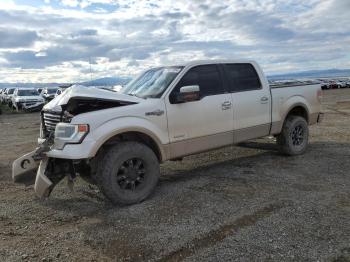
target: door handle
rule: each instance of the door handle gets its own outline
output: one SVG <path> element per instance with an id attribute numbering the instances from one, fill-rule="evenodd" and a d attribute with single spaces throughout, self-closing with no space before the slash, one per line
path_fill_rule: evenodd
<path id="1" fill-rule="evenodd" d="M 231 108 L 232 103 L 230 101 L 226 101 L 222 103 L 222 110 L 226 110 Z"/>
<path id="2" fill-rule="evenodd" d="M 265 96 L 260 99 L 261 103 L 268 103 L 266 102 L 270 99 L 269 98 Z"/>

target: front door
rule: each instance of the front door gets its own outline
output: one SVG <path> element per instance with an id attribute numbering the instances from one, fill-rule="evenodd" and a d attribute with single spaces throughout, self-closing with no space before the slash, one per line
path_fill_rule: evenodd
<path id="1" fill-rule="evenodd" d="M 183 156 L 213 148 L 219 147 L 233 143 L 233 114 L 231 94 L 225 92 L 221 75 L 217 65 L 201 65 L 192 68 L 185 74 L 172 91 L 170 95 L 174 95 L 174 93 L 178 93 L 182 86 L 198 85 L 200 89 L 200 100 L 176 104 L 171 103 L 167 97 L 165 102 L 167 110 L 168 125 L 170 145 L 170 154 L 172 158 Z"/>

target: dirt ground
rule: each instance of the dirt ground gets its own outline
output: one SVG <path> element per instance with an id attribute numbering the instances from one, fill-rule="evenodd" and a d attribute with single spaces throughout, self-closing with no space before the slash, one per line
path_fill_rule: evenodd
<path id="1" fill-rule="evenodd" d="M 278 154 L 272 137 L 247 143 L 240 147 L 231 147 L 186 158 L 181 162 L 170 162 L 162 165 L 162 176 L 159 185 L 151 198 L 140 204 L 127 207 L 114 207 L 94 188 L 81 181 L 76 182 L 75 192 L 70 192 L 64 182 L 58 185 L 48 200 L 36 199 L 32 188 L 14 184 L 11 180 L 11 164 L 14 159 L 34 149 L 39 128 L 39 113 L 0 115 L 0 261 L 180 261 L 262 261 L 350 261 L 350 89 L 324 91 L 323 111 L 327 113 L 322 124 L 310 128 L 311 137 L 309 149 L 305 155 L 294 157 L 286 157 Z"/>

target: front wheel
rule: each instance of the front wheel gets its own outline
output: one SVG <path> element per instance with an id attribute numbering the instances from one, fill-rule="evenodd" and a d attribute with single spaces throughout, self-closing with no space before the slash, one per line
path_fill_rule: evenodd
<path id="1" fill-rule="evenodd" d="M 277 143 L 279 147 L 279 151 L 284 154 L 289 155 L 299 155 L 304 153 L 307 150 L 309 131 L 307 121 L 303 117 L 297 116 L 292 115 L 287 117 L 283 126 L 281 133 L 277 137 Z"/>
<path id="2" fill-rule="evenodd" d="M 127 205 L 141 202 L 149 196 L 154 190 L 158 182 L 160 173 L 158 159 L 152 150 L 144 144 L 130 141 L 121 142 L 109 149 L 105 154 L 102 160 L 98 165 L 98 169 L 96 177 L 97 183 L 105 196 L 115 204 Z"/>

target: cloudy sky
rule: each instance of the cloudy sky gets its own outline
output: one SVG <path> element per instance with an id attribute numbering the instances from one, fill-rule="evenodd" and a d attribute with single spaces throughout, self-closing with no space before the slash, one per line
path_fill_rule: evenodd
<path id="1" fill-rule="evenodd" d="M 250 58 L 258 61 L 269 74 L 315 69 L 342 68 L 350 68 L 350 0 L 226 0 L 220 1 L 208 0 L 56 0 L 1 0 L 0 7 L 0 82 L 59 82 L 80 81 L 90 79 L 90 61 L 93 78 L 108 76 L 130 76 L 150 66 L 176 64 L 193 59 L 238 58 Z"/>

